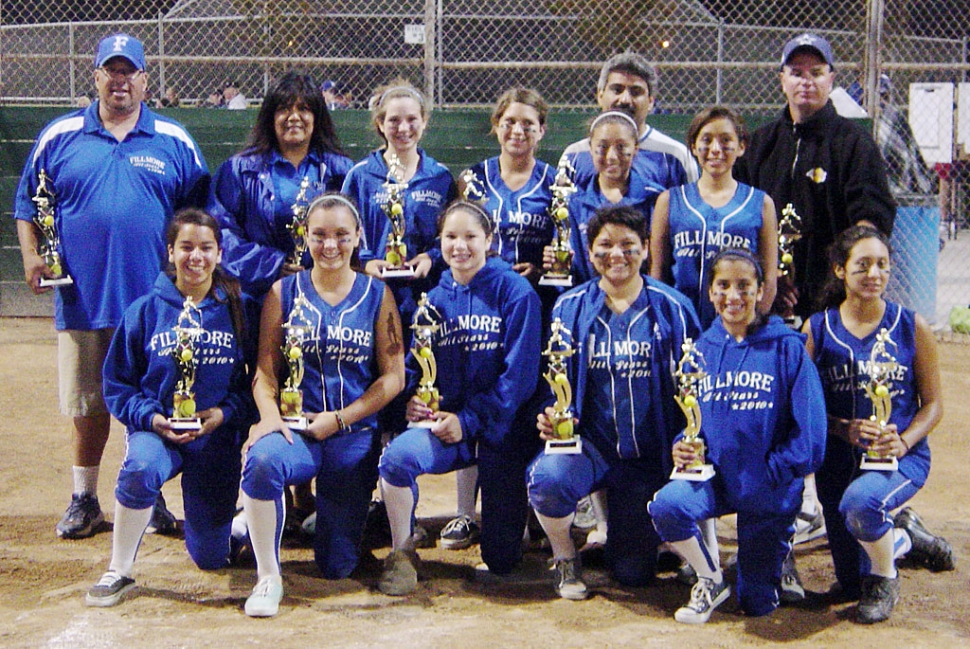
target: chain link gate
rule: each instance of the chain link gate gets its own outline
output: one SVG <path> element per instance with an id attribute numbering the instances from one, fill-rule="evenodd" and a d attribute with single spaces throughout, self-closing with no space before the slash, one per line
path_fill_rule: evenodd
<path id="1" fill-rule="evenodd" d="M 660 72 L 657 111 L 688 115 L 711 103 L 726 103 L 753 117 L 773 117 L 783 102 L 777 76 L 780 47 L 793 35 L 811 29 L 832 42 L 837 63 L 837 84 L 876 116 L 874 129 L 890 168 L 893 188 L 901 207 L 895 239 L 898 266 L 891 294 L 941 326 L 951 307 L 970 303 L 970 236 L 967 232 L 967 140 L 970 136 L 970 92 L 967 88 L 969 0 L 817 0 L 811 3 L 773 0 L 494 0 L 488 4 L 471 0 L 130 0 L 126 2 L 49 3 L 38 0 L 6 0 L 0 4 L 0 101 L 9 104 L 73 104 L 80 95 L 93 93 L 92 54 L 100 37 L 123 29 L 144 42 L 149 60 L 151 89 L 156 99 L 171 87 L 185 106 L 202 105 L 231 81 L 255 104 L 281 71 L 297 65 L 321 80 L 336 80 L 356 107 L 365 107 L 371 89 L 399 75 L 425 89 L 439 107 L 488 106 L 505 89 L 516 83 L 536 88 L 557 110 L 590 110 L 599 64 L 616 51 L 636 50 L 655 62 Z"/>

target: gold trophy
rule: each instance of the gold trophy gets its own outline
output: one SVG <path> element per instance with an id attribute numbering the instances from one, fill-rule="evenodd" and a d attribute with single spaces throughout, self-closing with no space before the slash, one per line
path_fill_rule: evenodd
<path id="1" fill-rule="evenodd" d="M 292 221 L 286 226 L 294 242 L 294 249 L 286 263 L 294 266 L 302 266 L 302 259 L 308 247 L 307 242 L 307 222 L 309 203 L 307 199 L 307 191 L 310 184 L 309 179 L 305 176 L 301 182 L 299 191 L 292 206 Z"/>
<path id="2" fill-rule="evenodd" d="M 407 258 L 407 246 L 404 240 L 406 228 L 406 223 L 402 193 L 408 186 L 403 180 L 405 168 L 396 154 L 389 159 L 387 179 L 383 186 L 388 197 L 382 208 L 390 221 L 391 228 L 386 245 L 385 260 L 389 265 L 381 268 L 381 274 L 383 278 L 396 277 L 414 277 L 414 269 L 406 264 Z"/>
<path id="3" fill-rule="evenodd" d="M 877 334 L 870 356 L 869 366 L 870 379 L 865 386 L 866 393 L 873 405 L 873 412 L 869 419 L 878 423 L 879 427 L 884 430 L 890 419 L 892 405 L 891 402 L 892 374 L 898 367 L 896 359 L 887 349 L 887 345 L 896 348 L 896 344 L 890 337 L 887 329 L 883 328 Z M 881 456 L 871 451 L 866 451 L 861 460 L 860 469 L 867 470 L 895 471 L 899 468 L 896 456 Z"/>
<path id="4" fill-rule="evenodd" d="M 168 420 L 173 430 L 199 430 L 202 425 L 201 420 L 196 413 L 196 404 L 192 390 L 195 380 L 198 358 L 196 344 L 203 332 L 201 312 L 190 296 L 186 297 L 183 304 L 183 309 L 174 328 L 176 343 L 171 353 L 175 361 L 179 376 L 173 397 L 173 416 Z"/>
<path id="5" fill-rule="evenodd" d="M 304 373 L 303 344 L 314 327 L 304 311 L 305 307 L 309 310 L 310 304 L 301 292 L 295 300 L 286 322 L 282 325 L 284 332 L 282 351 L 288 367 L 288 375 L 280 394 L 280 412 L 287 427 L 298 432 L 307 430 L 308 422 L 303 410 L 303 394 L 300 388 Z"/>
<path id="6" fill-rule="evenodd" d="M 55 203 L 55 194 L 48 186 L 49 178 L 43 168 L 38 175 L 38 186 L 35 195 L 32 199 L 37 205 L 37 212 L 32 220 L 42 233 L 44 240 L 41 244 L 39 252 L 45 263 L 54 275 L 52 278 L 42 277 L 39 282 L 40 287 L 68 285 L 73 284 L 73 279 L 64 270 L 59 250 L 60 244 L 59 235 L 56 228 L 54 207 Z"/>
<path id="7" fill-rule="evenodd" d="M 558 439 L 546 441 L 545 452 L 549 454 L 578 454 L 582 452 L 582 440 L 574 431 L 573 413 L 570 408 L 572 397 L 572 390 L 568 378 L 566 360 L 576 352 L 562 337 L 564 326 L 560 319 L 556 318 L 551 325 L 552 334 L 546 349 L 541 354 L 549 357 L 548 370 L 543 376 L 551 388 L 556 398 L 550 421 L 553 431 Z"/>
<path id="8" fill-rule="evenodd" d="M 778 233 L 779 261 L 778 268 L 780 281 L 786 282 L 792 286 L 794 282 L 794 244 L 804 236 L 801 231 L 802 219 L 796 212 L 792 204 L 788 203 L 781 211 L 782 218 L 778 221 Z M 780 314 L 790 326 L 798 327 L 800 323 L 796 318 L 793 308 L 787 306 Z"/>
<path id="9" fill-rule="evenodd" d="M 571 177 L 575 170 L 567 159 L 563 159 L 559 165 L 554 183 L 551 188 L 553 196 L 549 210 L 549 214 L 553 220 L 555 227 L 555 234 L 552 245 L 554 259 L 551 269 L 544 272 L 538 283 L 544 285 L 568 287 L 572 286 L 571 268 L 574 255 L 570 242 L 571 230 L 568 206 L 571 195 L 577 191 Z"/>
<path id="10" fill-rule="evenodd" d="M 686 338 L 681 347 L 683 353 L 674 375 L 679 383 L 675 400 L 686 417 L 686 425 L 682 442 L 694 448 L 696 458 L 692 463 L 683 467 L 675 467 L 670 477 L 674 479 L 696 481 L 706 481 L 715 475 L 714 466 L 705 462 L 705 442 L 699 435 L 702 417 L 697 395 L 698 385 L 707 375 L 703 355 L 696 348 L 692 338 Z"/>
<path id="11" fill-rule="evenodd" d="M 413 334 L 413 340 L 411 352 L 421 368 L 422 375 L 417 388 L 416 395 L 435 413 L 439 411 L 440 394 L 438 389 L 435 385 L 437 372 L 437 366 L 432 347 L 432 339 L 440 326 L 437 321 L 441 317 L 435 307 L 429 303 L 426 293 L 422 293 L 418 303 L 411 327 Z M 411 422 L 408 426 L 416 428 L 430 428 L 435 420 L 430 419 L 419 422 Z"/>

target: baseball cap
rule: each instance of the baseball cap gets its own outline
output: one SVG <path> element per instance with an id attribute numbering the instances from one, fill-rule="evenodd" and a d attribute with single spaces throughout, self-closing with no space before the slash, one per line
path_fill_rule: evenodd
<path id="1" fill-rule="evenodd" d="M 805 49 L 815 50 L 830 67 L 834 68 L 834 63 L 832 51 L 830 44 L 823 38 L 817 35 L 810 33 L 804 33 L 788 41 L 784 48 L 781 60 L 781 66 L 784 66 L 796 50 Z"/>
<path id="2" fill-rule="evenodd" d="M 133 64 L 137 70 L 146 70 L 146 64 L 143 44 L 138 39 L 123 33 L 119 33 L 104 38 L 100 41 L 95 58 L 95 67 L 100 68 L 109 60 L 116 57 L 124 58 Z"/>
<path id="3" fill-rule="evenodd" d="M 336 93 L 341 92 L 343 88 L 343 84 L 338 81 L 330 80 L 326 80 L 321 86 L 321 91 L 326 92 L 331 90 Z"/>

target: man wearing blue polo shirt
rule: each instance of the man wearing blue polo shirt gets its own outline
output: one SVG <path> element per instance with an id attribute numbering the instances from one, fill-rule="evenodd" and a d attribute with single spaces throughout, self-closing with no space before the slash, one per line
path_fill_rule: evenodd
<path id="1" fill-rule="evenodd" d="M 54 193 L 55 226 L 59 234 L 64 271 L 73 278 L 73 284 L 56 287 L 55 324 L 58 331 L 58 361 L 61 413 L 73 417 L 74 458 L 72 503 L 55 530 L 60 538 L 83 538 L 94 534 L 105 521 L 97 499 L 98 472 L 111 421 L 101 394 L 101 368 L 113 331 L 130 302 L 149 291 L 167 255 L 164 234 L 167 221 L 179 207 L 205 205 L 209 179 L 208 168 L 196 143 L 180 124 L 152 113 L 143 102 L 148 82 L 143 44 L 127 34 L 116 34 L 102 39 L 96 52 L 94 77 L 99 99 L 86 109 L 75 111 L 53 121 L 42 131 L 26 163 L 16 194 L 15 215 L 27 282 L 34 294 L 52 290 L 39 284 L 41 278 L 54 276 L 38 254 L 39 231 L 32 221 L 36 212 L 35 197 L 41 170 L 48 176 L 47 185 Z"/>

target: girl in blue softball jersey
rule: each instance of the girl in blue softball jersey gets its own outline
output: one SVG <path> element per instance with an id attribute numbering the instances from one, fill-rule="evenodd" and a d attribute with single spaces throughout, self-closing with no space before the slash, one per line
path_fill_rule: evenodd
<path id="1" fill-rule="evenodd" d="M 695 345 L 706 361 L 707 376 L 700 382 L 698 397 L 702 422 L 700 431 L 707 446 L 706 459 L 717 471 L 709 481 L 673 480 L 657 493 L 648 507 L 660 536 L 688 561 L 699 576 L 688 603 L 676 611 L 676 621 L 701 625 L 730 594 L 718 557 L 716 543 L 707 545 L 696 522 L 736 512 L 738 532 L 737 588 L 742 611 L 751 616 L 767 615 L 778 606 L 783 561 L 790 550 L 795 518 L 801 502 L 803 479 L 821 464 L 826 438 L 823 394 L 817 371 L 804 347 L 804 337 L 786 326 L 778 316 L 762 317 L 755 308 L 763 297 L 764 281 L 758 258 L 745 249 L 724 249 L 712 260 L 709 296 L 719 316 Z M 696 457 L 694 448 L 681 439 L 673 445 L 673 462 L 678 466 L 688 466 Z"/>
<path id="2" fill-rule="evenodd" d="M 711 261 L 722 248 L 746 248 L 757 256 L 765 273 L 763 297 L 758 309 L 763 313 L 769 312 L 776 290 L 778 248 L 777 223 L 773 201 L 763 192 L 737 182 L 732 175 L 733 163 L 744 154 L 748 136 L 744 121 L 728 107 L 715 106 L 703 110 L 695 116 L 688 130 L 687 141 L 702 170 L 701 178 L 695 183 L 670 189 L 657 198 L 651 225 L 650 273 L 652 277 L 668 282 L 687 296 L 694 304 L 704 328 L 709 327 L 715 316 L 714 308 L 707 296 L 707 275 Z"/>
<path id="3" fill-rule="evenodd" d="M 666 189 L 632 168 L 638 141 L 638 129 L 632 117 L 622 110 L 611 110 L 598 115 L 591 124 L 589 138 L 593 162 L 597 175 L 585 186 L 580 186 L 569 202 L 571 246 L 574 253 L 573 264 L 573 284 L 578 285 L 595 277 L 596 271 L 589 255 L 588 223 L 598 208 L 619 205 L 633 207 L 645 217 L 648 228 L 656 197 Z M 543 263 L 546 268 L 551 268 L 554 258 L 551 245 L 544 249 Z"/>
<path id="4" fill-rule="evenodd" d="M 439 327 L 433 337 L 433 350 L 439 371 L 440 411 L 434 412 L 416 395 L 407 404 L 407 420 L 415 423 L 433 419 L 429 427 L 411 427 L 389 443 L 380 460 L 381 485 L 391 526 L 393 548 L 386 561 L 379 588 L 387 595 L 404 595 L 415 590 L 417 583 L 417 558 L 411 540 L 413 512 L 417 502 L 417 477 L 426 473 L 442 474 L 478 463 L 482 508 L 481 554 L 488 570 L 499 575 L 511 572 L 521 560 L 521 543 L 528 512 L 523 474 L 529 457 L 534 453 L 535 439 L 522 425 L 522 407 L 534 393 L 538 378 L 541 332 L 539 299 L 525 278 L 516 273 L 506 261 L 487 255 L 492 240 L 492 220 L 480 206 L 459 200 L 442 213 L 440 232 L 443 258 L 449 267 L 427 299 L 438 316 Z"/>
<path id="5" fill-rule="evenodd" d="M 226 243 L 225 268 L 241 281 L 246 291 L 261 300 L 275 280 L 304 270 L 303 264 L 293 264 L 288 260 L 294 249 L 294 240 L 287 226 L 292 223 L 294 206 L 304 177 L 310 182 L 305 198 L 308 202 L 323 192 L 339 190 L 353 162 L 343 153 L 328 110 L 316 84 L 310 76 L 289 71 L 272 87 L 262 103 L 246 149 L 223 163 L 214 176 L 209 201 L 210 210 L 222 226 Z"/>
<path id="6" fill-rule="evenodd" d="M 89 606 L 113 606 L 136 585 L 131 575 L 137 551 L 163 483 L 182 472 L 186 545 L 192 559 L 202 570 L 226 567 L 230 548 L 230 527 L 237 497 L 241 438 L 253 420 L 244 338 L 256 328 L 246 326 L 247 313 L 238 284 L 219 268 L 222 252 L 219 224 L 203 211 L 192 208 L 178 212 L 166 230 L 170 270 L 159 275 L 151 293 L 135 301 L 127 311 L 113 337 L 103 369 L 104 397 L 110 411 L 127 429 L 126 453 L 117 481 L 112 556 L 109 569 L 86 595 Z M 189 297 L 194 303 L 193 318 L 202 331 L 196 340 L 194 354 L 197 361 L 193 391 L 201 426 L 198 430 L 174 430 L 168 418 L 173 415 L 173 397 L 180 374 L 173 356 L 177 340 L 174 329 Z"/>
<path id="7" fill-rule="evenodd" d="M 554 228 L 549 212 L 552 196 L 550 188 L 555 178 L 555 169 L 535 157 L 536 150 L 545 133 L 548 108 L 540 94 L 528 88 L 514 87 L 503 93 L 498 99 L 491 115 L 492 133 L 496 134 L 501 150 L 500 155 L 476 164 L 459 177 L 459 193 L 481 203 L 494 221 L 492 249 L 521 275 L 530 281 L 540 295 L 544 316 L 548 315 L 559 292 L 554 287 L 537 286 L 542 263 L 542 249 L 552 241 Z M 476 520 L 477 466 L 472 466 L 456 472 L 458 516 L 443 527 L 441 534 L 441 545 L 448 549 L 461 549 L 471 544 L 480 532 Z M 469 171 L 476 178 L 475 188 L 468 188 L 465 179 Z M 482 192 L 482 196 L 475 195 L 475 190 Z"/>
<path id="8" fill-rule="evenodd" d="M 575 352 L 568 360 L 568 376 L 575 395 L 573 405 L 583 443 L 581 454 L 539 454 L 527 471 L 530 501 L 553 547 L 556 592 L 566 599 L 583 599 L 588 595 L 569 530 L 577 502 L 592 491 L 606 489 L 608 535 L 606 551 L 614 577 L 623 585 L 642 586 L 650 582 L 655 574 L 659 540 L 647 517 L 646 504 L 671 473 L 670 453 L 674 437 L 684 423 L 674 400 L 675 389 L 671 369 L 678 360 L 682 341 L 698 336 L 697 318 L 690 303 L 674 289 L 640 273 L 646 253 L 647 227 L 643 214 L 628 205 L 600 209 L 589 223 L 590 255 L 599 277 L 560 296 L 552 315 L 564 323 L 563 337 Z M 543 439 L 552 439 L 551 397 L 543 414 L 538 414 L 538 428 Z"/>
<path id="9" fill-rule="evenodd" d="M 817 475 L 818 494 L 823 506 L 836 575 L 845 597 L 860 598 L 856 617 L 861 624 L 887 620 L 899 596 L 899 581 L 894 559 L 909 552 L 932 570 L 953 570 L 954 562 L 948 542 L 927 532 L 919 517 L 907 507 L 893 517 L 892 511 L 910 500 L 925 483 L 930 469 L 930 452 L 927 437 L 943 416 L 935 336 L 922 317 L 883 298 L 891 268 L 888 237 L 873 228 L 855 225 L 839 235 L 830 250 L 831 276 L 822 297 L 823 311 L 812 315 L 804 327 L 809 353 L 814 358 L 823 383 L 828 421 L 828 443 L 824 462 Z M 871 351 L 883 331 L 893 343 L 884 343 L 897 364 L 890 377 L 891 416 L 884 430 L 870 416 L 874 410 L 865 388 L 871 377 Z M 860 470 L 860 458 L 866 449 L 898 459 L 897 471 Z"/>
<path id="10" fill-rule="evenodd" d="M 245 606 L 247 615 L 260 617 L 276 615 L 283 593 L 278 548 L 284 519 L 283 487 L 316 478 L 317 492 L 314 550 L 317 564 L 326 579 L 346 578 L 357 567 L 363 530 L 371 494 L 376 485 L 380 438 L 377 429 L 377 412 L 400 392 L 404 379 L 403 349 L 399 316 L 390 290 L 379 280 L 355 271 L 351 264 L 361 237 L 358 213 L 351 200 L 339 194 L 324 194 L 311 203 L 308 214 L 308 242 L 314 268 L 278 281 L 267 295 L 262 310 L 258 360 L 253 392 L 260 420 L 250 431 L 242 477 L 243 503 L 257 566 L 258 582 Z M 284 325 L 298 307 L 310 330 L 301 344 L 303 409 L 310 422 L 305 431 L 297 435 L 281 420 L 279 385 L 287 377 L 282 350 Z"/>

